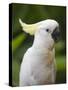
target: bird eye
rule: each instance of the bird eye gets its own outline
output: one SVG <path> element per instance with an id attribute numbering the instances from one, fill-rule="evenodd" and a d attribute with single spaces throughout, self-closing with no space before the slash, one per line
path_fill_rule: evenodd
<path id="1" fill-rule="evenodd" d="M 47 32 L 49 32 L 49 29 L 46 29 Z"/>

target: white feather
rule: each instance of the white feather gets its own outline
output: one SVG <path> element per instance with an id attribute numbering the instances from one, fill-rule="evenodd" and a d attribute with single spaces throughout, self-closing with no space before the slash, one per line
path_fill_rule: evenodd
<path id="1" fill-rule="evenodd" d="M 50 28 L 51 31 L 53 31 L 53 30 L 58 24 L 56 21 L 52 20 L 48 21 L 47 20 L 43 21 L 37 24 L 39 25 L 37 29 L 38 29 L 35 34 L 34 42 L 33 43 L 32 47 L 28 49 L 24 55 L 21 65 L 20 74 L 20 83 L 19 81 L 20 86 L 36 85 L 49 84 L 55 83 L 56 72 L 56 68 L 55 63 L 56 65 L 55 58 L 55 52 L 54 45 L 54 41 L 51 36 L 51 33 L 48 34 L 44 29 L 49 28 Z M 46 23 L 48 24 L 45 24 Z"/>

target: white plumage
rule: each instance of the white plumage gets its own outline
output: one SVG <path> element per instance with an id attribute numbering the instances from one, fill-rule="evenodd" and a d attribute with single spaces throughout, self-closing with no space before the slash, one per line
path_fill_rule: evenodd
<path id="1" fill-rule="evenodd" d="M 22 86 L 37 85 L 50 84 L 55 83 L 56 75 L 56 68 L 55 64 L 56 66 L 55 55 L 55 50 L 54 46 L 55 42 L 55 39 L 58 39 L 56 38 L 54 38 L 56 34 L 55 31 L 59 32 L 58 31 L 59 29 L 59 25 L 55 20 L 47 19 L 49 20 L 45 20 L 37 23 L 35 25 L 34 23 L 33 29 L 35 26 L 35 31 L 32 32 L 32 36 L 34 33 L 34 41 L 32 47 L 29 48 L 24 55 L 23 59 L 22 60 L 20 71 L 20 76 L 19 85 Z M 22 24 L 22 20 L 20 23 L 22 27 L 26 27 Z M 28 33 L 29 33 L 32 31 L 30 30 Z M 24 31 L 26 32 L 25 29 Z M 30 29 L 32 29 L 31 27 Z M 27 25 L 26 26 L 27 28 Z"/>

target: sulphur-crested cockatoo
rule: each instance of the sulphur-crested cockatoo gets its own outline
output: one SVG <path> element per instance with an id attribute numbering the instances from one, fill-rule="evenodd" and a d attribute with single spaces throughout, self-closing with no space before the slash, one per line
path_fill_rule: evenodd
<path id="1" fill-rule="evenodd" d="M 27 24 L 21 21 L 23 20 L 19 19 L 20 24 L 24 32 L 25 31 L 27 33 L 31 34 L 29 35 L 34 35 L 34 41 L 32 46 L 28 49 L 24 55 L 23 59 L 22 60 L 20 71 L 20 76 L 19 85 L 22 86 L 36 85 L 51 84 L 55 83 L 56 75 L 56 66 L 55 55 L 55 51 L 54 44 L 55 46 L 55 41 L 57 41 L 59 34 L 59 25 L 57 21 L 50 19 L 49 19 L 42 21 L 39 22 L 34 24 Z"/>

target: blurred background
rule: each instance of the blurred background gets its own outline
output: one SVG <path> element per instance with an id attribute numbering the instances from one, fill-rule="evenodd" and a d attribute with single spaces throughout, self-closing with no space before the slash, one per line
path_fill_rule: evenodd
<path id="1" fill-rule="evenodd" d="M 19 77 L 20 67 L 22 60 L 24 54 L 28 48 L 32 45 L 34 37 L 29 35 L 30 34 L 27 34 L 23 32 L 21 27 L 19 23 L 19 18 L 21 18 L 23 22 L 31 24 L 34 23 L 38 22 L 42 20 L 48 19 L 51 18 L 49 19 L 54 19 L 59 22 L 60 26 L 60 31 L 61 35 L 60 40 L 58 43 L 57 42 L 55 46 L 56 50 L 56 61 L 57 69 L 56 84 L 63 83 L 67 82 L 66 81 L 66 7 L 60 6 L 41 5 L 37 5 L 23 4 L 12 4 L 12 30 L 13 35 L 12 36 L 12 56 L 13 54 L 12 63 L 12 85 L 15 86 L 19 86 Z"/>

